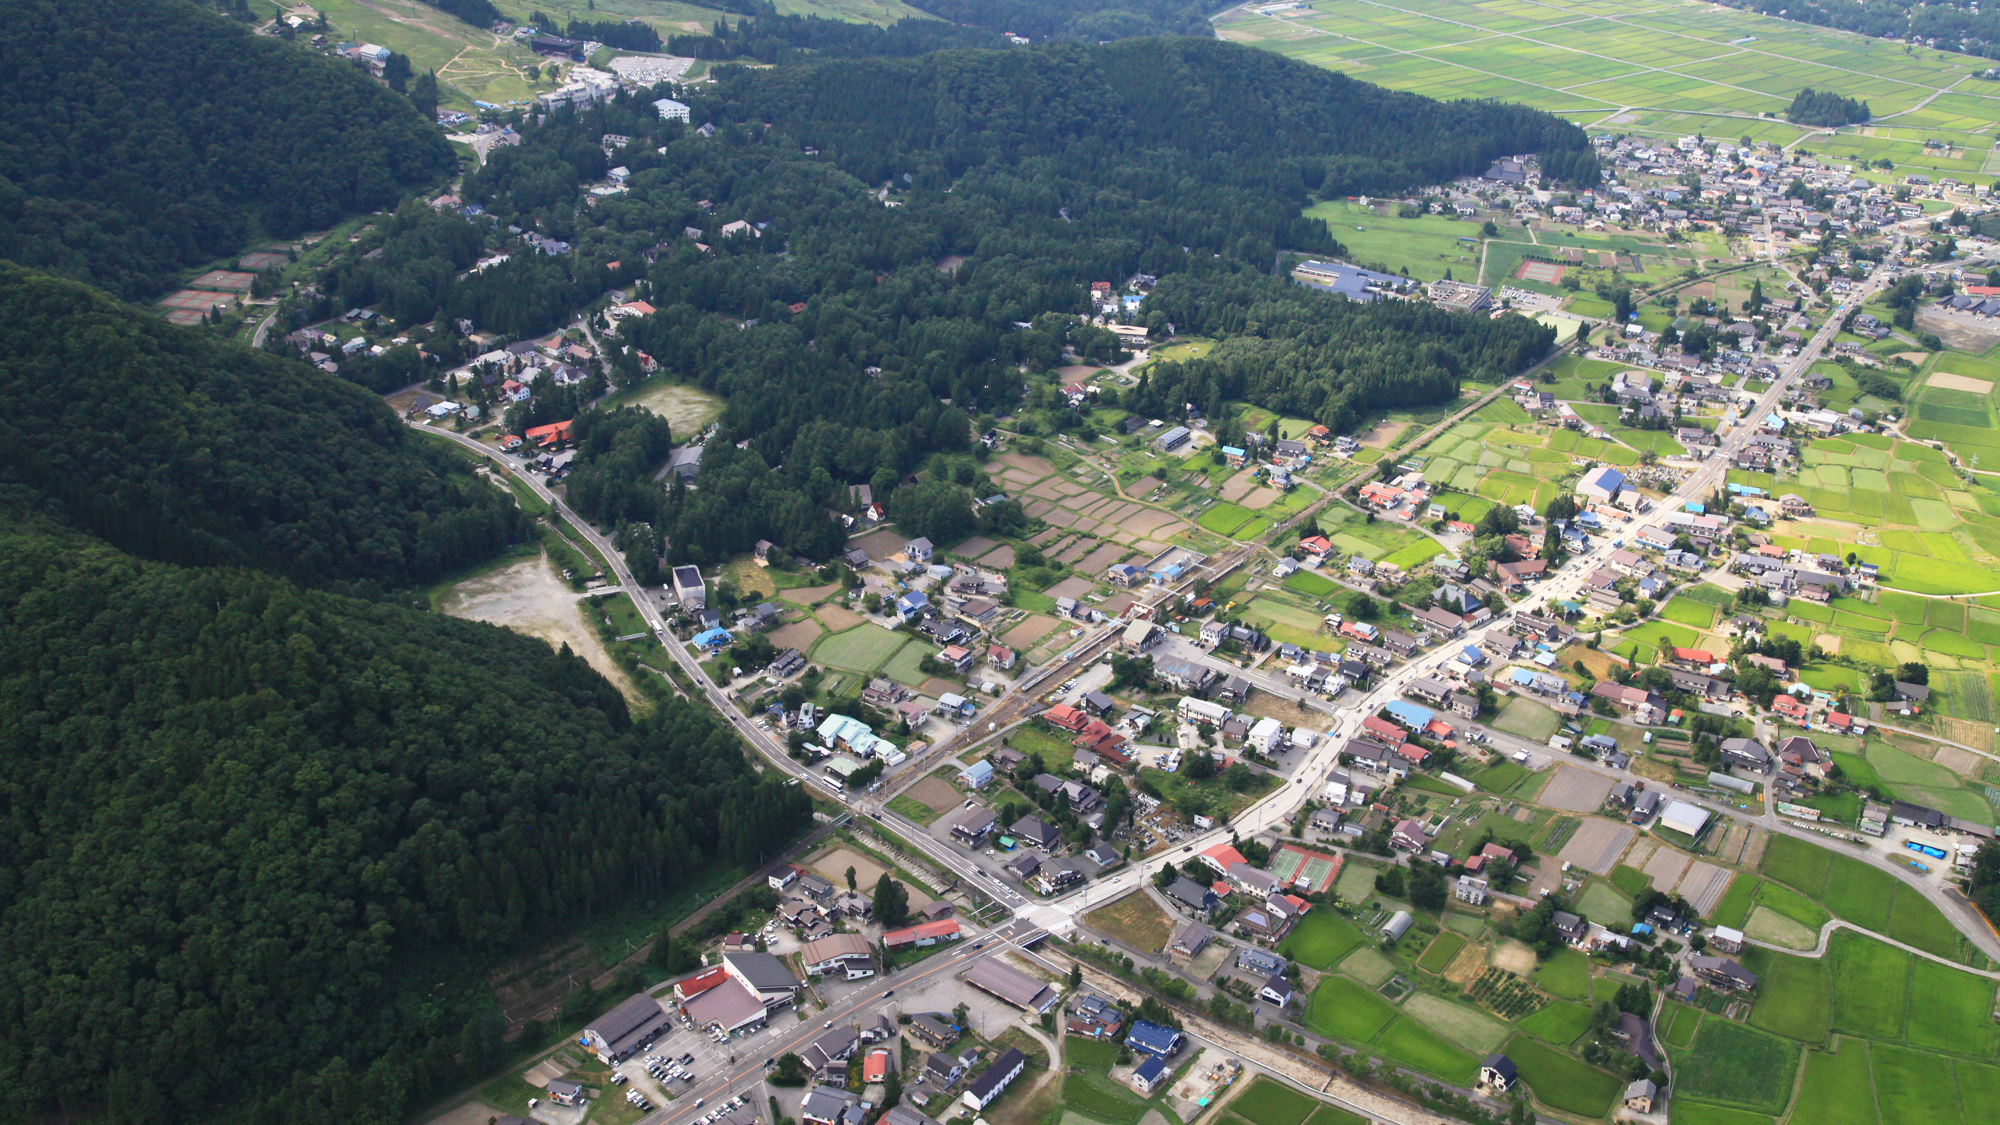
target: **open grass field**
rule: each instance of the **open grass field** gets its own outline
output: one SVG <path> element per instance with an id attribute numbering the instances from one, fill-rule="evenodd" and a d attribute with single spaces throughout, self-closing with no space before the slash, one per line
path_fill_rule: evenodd
<path id="1" fill-rule="evenodd" d="M 1826 959 L 1834 966 L 1830 974 L 1832 1026 L 1839 1031 L 1877 1039 L 1901 1039 L 1906 1018 L 1911 956 L 1903 951 L 1850 931 L 1838 931 L 1831 937 Z"/>
<path id="2" fill-rule="evenodd" d="M 1070 1073 L 1065 1076 L 1062 1087 L 1062 1100 L 1065 1106 L 1079 1111 L 1097 1120 L 1117 1125 L 1127 1125 L 1138 1122 L 1148 1109 L 1147 1104 L 1132 1091 L 1113 1085 L 1108 1077 L 1081 1073 Z"/>
<path id="3" fill-rule="evenodd" d="M 1753 877 L 1740 876 L 1734 880 L 1711 914 L 1710 919 L 1716 924 L 1740 929 L 1746 922 L 1751 909 L 1756 903 L 1757 893 L 1762 881 Z"/>
<path id="4" fill-rule="evenodd" d="M 1307 1095 L 1291 1089 L 1266 1076 L 1260 1075 L 1227 1104 L 1230 1111 L 1257 1125 L 1301 1125 L 1320 1103 Z"/>
<path id="5" fill-rule="evenodd" d="M 1525 1035 L 1516 1035 L 1505 1044 L 1504 1053 L 1512 1059 L 1537 1100 L 1556 1109 L 1590 1118 L 1603 1117 L 1626 1085 L 1618 1076 L 1592 1066 Z"/>
<path id="6" fill-rule="evenodd" d="M 1590 1010 L 1578 1004 L 1555 1002 L 1547 1005 L 1520 1021 L 1520 1030 L 1561 1047 L 1566 1047 L 1590 1028 L 1591 1016 Z"/>
<path id="7" fill-rule="evenodd" d="M 1443 973 L 1467 942 L 1466 936 L 1447 930 L 1439 933 L 1417 961 L 1419 969 L 1433 973 Z"/>
<path id="8" fill-rule="evenodd" d="M 1544 742 L 1555 732 L 1560 722 L 1555 712 L 1524 697 L 1517 696 L 1505 704 L 1492 724 L 1496 728 L 1536 742 Z"/>
<path id="9" fill-rule="evenodd" d="M 1135 891 L 1084 916 L 1084 921 L 1092 927 L 1136 950 L 1152 953 L 1162 950 L 1171 934 L 1172 921 L 1144 891 Z"/>
<path id="10" fill-rule="evenodd" d="M 1339 976 L 1330 976 L 1323 979 L 1312 995 L 1308 1017 L 1309 1024 L 1323 1035 L 1336 1036 L 1360 1043 L 1370 1042 L 1399 1014 L 1395 1008 L 1373 991 L 1353 980 Z"/>
<path id="11" fill-rule="evenodd" d="M 1942 1057 L 1885 1043 L 1875 1043 L 1870 1046 L 1871 1068 L 1879 1106 L 1892 1108 L 1894 1120 L 1958 1125 L 1969 1120 L 1961 1112 L 1957 1086 L 1950 1061 Z M 1991 1120 L 1983 1112 L 1975 1120 Z"/>
<path id="12" fill-rule="evenodd" d="M 1296 924 L 1280 946 L 1279 952 L 1307 967 L 1323 971 L 1329 969 L 1366 940 L 1361 932 L 1343 917 L 1329 910 L 1310 912 Z"/>
<path id="13" fill-rule="evenodd" d="M 1669 1108 L 1669 1119 L 1672 1125 L 1772 1125 L 1774 1118 L 1768 1114 L 1761 1114 L 1737 1108 L 1680 1098 L 1673 1101 Z"/>
<path id="14" fill-rule="evenodd" d="M 1589 996 L 1589 961 L 1583 953 L 1573 949 L 1566 949 L 1539 965 L 1534 974 L 1534 983 L 1552 995 L 1571 1000 L 1583 1000 Z"/>
<path id="15" fill-rule="evenodd" d="M 1752 1025 L 1785 1037 L 1815 1044 L 1824 1041 L 1829 1027 L 1831 1002 L 1827 968 L 1823 960 L 1782 954 L 1762 949 L 1745 950 L 1744 964 L 1761 977 L 1750 1019 Z"/>
<path id="16" fill-rule="evenodd" d="M 909 639 L 905 635 L 887 630 L 872 624 L 863 624 L 842 632 L 822 637 L 810 654 L 813 660 L 831 667 L 862 673 L 872 673 L 881 669 Z"/>
<path id="17" fill-rule="evenodd" d="M 1679 1092 L 1685 1096 L 1774 1113 L 1780 1111 L 1789 1099 L 1801 1052 L 1795 1043 L 1728 1020 L 1705 1019 L 1688 1053 L 1675 1061 Z"/>
<path id="18" fill-rule="evenodd" d="M 1758 904 L 1798 923 L 1815 934 L 1831 916 L 1827 910 L 1798 893 L 1778 884 L 1765 882 L 1757 893 Z"/>
<path id="19" fill-rule="evenodd" d="M 1404 1002 L 1406 1018 L 1415 1018 L 1447 1039 L 1468 1050 L 1483 1054 L 1496 1050 L 1512 1031 L 1508 1026 L 1479 1009 L 1449 1001 L 1429 993 L 1417 992 Z"/>
<path id="20" fill-rule="evenodd" d="M 1837 1042 L 1838 1053 L 1808 1052 L 1804 1080 L 1793 1114 L 1795 1120 L 1822 1125 L 1875 1125 L 1877 1119 L 1868 1045 L 1864 1040 L 1844 1039 Z"/>
<path id="21" fill-rule="evenodd" d="M 1371 1045 L 1376 1052 L 1409 1067 L 1455 1083 L 1469 1082 L 1476 1074 L 1477 1060 L 1472 1054 L 1454 1045 L 1430 1027 L 1409 1015 L 1402 1015 L 1376 1036 Z"/>
<path id="22" fill-rule="evenodd" d="M 1658 1020 L 1658 1037 L 1670 1048 L 1684 1049 L 1691 1047 L 1704 1016 L 1701 1009 L 1670 1001 L 1665 1006 Z"/>
<path id="23" fill-rule="evenodd" d="M 1995 982 L 1918 958 L 1913 958 L 1907 1035 L 1909 1044 L 1991 1061 L 1995 1053 L 1995 1024 L 1991 1017 L 1995 998 Z"/>

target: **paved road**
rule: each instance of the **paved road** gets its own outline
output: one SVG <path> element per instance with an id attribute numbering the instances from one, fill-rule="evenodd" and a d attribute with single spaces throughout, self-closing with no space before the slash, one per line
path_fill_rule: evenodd
<path id="1" fill-rule="evenodd" d="M 1195 850 L 1228 840 L 1231 832 L 1244 835 L 1288 824 L 1299 808 L 1315 793 L 1315 782 L 1334 767 L 1340 746 L 1357 732 L 1362 719 L 1398 697 L 1411 681 L 1441 671 L 1459 645 L 1441 647 L 1393 669 L 1341 719 L 1295 768 L 1292 783 L 1244 810 L 1231 825 L 1197 837 L 1169 857 L 1176 862 Z M 1716 452 L 1654 509 L 1655 514 L 1677 510 L 1686 501 L 1703 498 L 1720 483 L 1734 456 L 1757 430 L 1755 421 L 1774 408 L 1790 384 L 1826 351 L 1847 313 L 1888 281 L 1887 271 L 1879 265 L 1854 295 L 1841 305 L 1728 435 Z M 1919 889 L 1946 913 L 1987 954 L 2000 960 L 2000 942 L 1989 928 L 1968 915 L 1965 904 L 1940 888 L 1920 883 L 1911 873 L 1869 854 L 1865 858 Z M 1534 602 L 1575 597 L 1590 573 L 1609 560 L 1613 536 L 1604 536 L 1592 550 L 1573 559 L 1535 588 Z M 1073 895 L 1034 907 L 1031 915 L 1039 925 L 1060 933 L 1072 929 L 1074 916 L 1082 910 L 1081 896 Z M 1093 883 L 1091 897 L 1101 902 L 1140 885 L 1152 877 L 1148 865 L 1137 865 Z M 1821 835 L 1768 816 L 1759 820 L 1770 830 L 1820 841 Z M 1694 801 L 1724 814 L 1747 818 L 1741 811 Z M 1626 529 L 1627 536 L 1647 521 L 1636 519 Z M 1597 763 L 1586 764 L 1613 773 Z"/>

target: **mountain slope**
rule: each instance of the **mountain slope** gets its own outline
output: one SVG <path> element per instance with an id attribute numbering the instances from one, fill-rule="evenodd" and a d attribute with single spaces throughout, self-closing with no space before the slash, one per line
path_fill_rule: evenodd
<path id="1" fill-rule="evenodd" d="M 0 262 L 0 465 L 0 480 L 26 484 L 69 505 L 79 525 L 136 554 L 175 562 L 258 566 L 313 583 L 346 580 L 393 585 L 420 582 L 492 554 L 527 531 L 509 495 L 468 475 L 446 454 L 413 435 L 376 397 L 301 364 L 173 326 L 80 285 Z"/>
<path id="2" fill-rule="evenodd" d="M 63 4 L 53 0 L 17 0 L 0 6 L 0 39 L 22 48 L 8 51 L 8 79 L 0 84 L 0 256 L 94 283 L 129 299 L 159 291 L 176 269 L 234 252 L 252 237 L 293 235 L 356 212 L 380 208 L 453 167 L 449 146 L 411 103 L 349 66 L 267 38 L 181 0 L 124 0 L 108 5 Z"/>
<path id="3" fill-rule="evenodd" d="M 265 573 L 144 563 L 50 525 L 12 488 L 0 492 L 0 849 L 0 1074 L 20 1106 L 153 1124 L 229 1120 L 398 1121 L 414 1100 L 476 1076 L 491 1045 L 489 969 L 496 959 L 632 897 L 661 897 L 714 864 L 749 863 L 810 821 L 803 792 L 754 779 L 733 736 L 708 714 L 676 700 L 634 723 L 617 692 L 579 658 L 498 627 L 307 590 Z"/>

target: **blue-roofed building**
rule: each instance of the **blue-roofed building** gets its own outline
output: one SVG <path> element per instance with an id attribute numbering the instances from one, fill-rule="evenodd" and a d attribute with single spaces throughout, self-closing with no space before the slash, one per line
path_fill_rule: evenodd
<path id="1" fill-rule="evenodd" d="M 1221 451 L 1230 467 L 1239 467 L 1244 464 L 1246 455 L 1244 450 L 1238 447 L 1230 446 L 1222 446 Z"/>
<path id="2" fill-rule="evenodd" d="M 995 774 L 994 767 L 990 761 L 982 760 L 961 771 L 960 780 L 975 789 L 982 789 L 993 781 Z"/>
<path id="3" fill-rule="evenodd" d="M 1134 1020 L 1125 1040 L 1125 1045 L 1136 1051 L 1151 1055 L 1157 1058 L 1166 1058 L 1177 1052 L 1185 1041 L 1183 1033 L 1172 1028 L 1141 1020 Z"/>
<path id="4" fill-rule="evenodd" d="M 693 638 L 696 647 L 716 649 L 730 643 L 732 637 L 728 630 L 718 627 L 707 630 Z"/>
<path id="5" fill-rule="evenodd" d="M 1420 729 L 1429 724 L 1434 717 L 1434 712 L 1428 708 L 1402 700 L 1395 700 L 1385 705 L 1383 709 L 1393 719 L 1410 729 Z"/>
<path id="6" fill-rule="evenodd" d="M 1317 261 L 1308 261 L 1294 268 L 1294 277 L 1300 284 L 1324 292 L 1335 293 L 1357 302 L 1368 303 L 1381 299 L 1386 295 L 1406 295 L 1416 290 L 1416 283 L 1410 278 L 1366 269 L 1344 263 Z"/>
<path id="7" fill-rule="evenodd" d="M 922 592 L 912 591 L 898 598 L 895 604 L 897 612 L 907 620 L 920 616 L 928 606 L 928 599 Z"/>
<path id="8" fill-rule="evenodd" d="M 1488 658 L 1478 646 L 1468 646 L 1455 658 L 1460 662 L 1470 667 L 1479 667 L 1484 665 Z"/>
<path id="9" fill-rule="evenodd" d="M 1134 1084 L 1140 1088 L 1142 1092 L 1149 1094 L 1168 1077 L 1168 1069 L 1165 1059 L 1159 1056 L 1153 1055 L 1146 1058 L 1136 1069 L 1133 1076 Z"/>
<path id="10" fill-rule="evenodd" d="M 1767 495 L 1763 489 L 1739 483 L 1728 483 L 1726 487 L 1730 493 L 1743 496 L 1758 497 Z"/>
<path id="11" fill-rule="evenodd" d="M 1699 502 L 1689 501 L 1683 506 L 1687 512 L 1698 515 L 1705 514 L 1705 505 Z"/>
<path id="12" fill-rule="evenodd" d="M 1576 486 L 1576 493 L 1588 499 L 1602 503 L 1614 503 L 1626 483 L 1623 474 L 1612 466 L 1602 465 L 1586 474 Z"/>

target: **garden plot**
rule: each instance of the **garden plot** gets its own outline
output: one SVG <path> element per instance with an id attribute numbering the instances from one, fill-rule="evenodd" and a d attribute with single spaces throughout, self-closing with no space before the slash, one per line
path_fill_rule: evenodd
<path id="1" fill-rule="evenodd" d="M 1700 861 L 1691 864 L 1681 879 L 1677 889 L 1699 915 L 1706 916 L 1721 899 L 1726 892 L 1734 876 L 1731 870 Z"/>
<path id="2" fill-rule="evenodd" d="M 1665 846 L 1657 846 L 1641 868 L 1652 880 L 1655 886 L 1665 889 L 1671 889 L 1679 882 L 1689 863 L 1689 856 Z"/>

